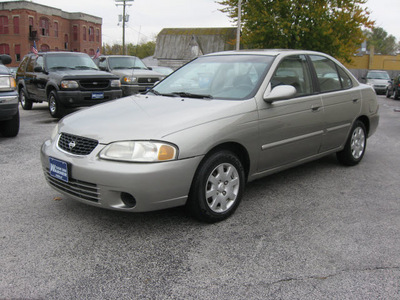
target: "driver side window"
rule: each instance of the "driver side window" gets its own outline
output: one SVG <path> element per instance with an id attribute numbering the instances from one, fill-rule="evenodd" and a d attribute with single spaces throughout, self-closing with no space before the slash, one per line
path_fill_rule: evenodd
<path id="1" fill-rule="evenodd" d="M 303 55 L 295 55 L 283 59 L 277 69 L 274 75 L 271 80 L 271 87 L 273 88 L 279 85 L 290 85 L 296 88 L 296 93 L 295 97 L 305 96 L 311 94 L 312 90 L 312 82 L 310 73 L 309 68 L 306 57 Z"/>

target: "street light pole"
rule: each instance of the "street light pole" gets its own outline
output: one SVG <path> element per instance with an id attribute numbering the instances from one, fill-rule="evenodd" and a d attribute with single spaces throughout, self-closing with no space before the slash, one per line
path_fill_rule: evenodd
<path id="1" fill-rule="evenodd" d="M 238 19 L 237 28 L 236 45 L 236 50 L 240 50 L 240 39 L 241 23 L 241 6 L 242 0 L 239 0 L 238 3 Z"/>

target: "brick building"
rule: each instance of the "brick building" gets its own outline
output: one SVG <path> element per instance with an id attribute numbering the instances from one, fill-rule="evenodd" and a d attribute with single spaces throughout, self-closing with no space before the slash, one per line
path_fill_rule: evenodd
<path id="1" fill-rule="evenodd" d="M 13 63 L 9 66 L 17 66 L 24 55 L 30 52 L 34 43 L 39 51 L 72 51 L 88 53 L 90 55 L 94 55 L 98 47 L 101 47 L 101 33 L 102 19 L 94 16 L 78 12 L 71 13 L 63 11 L 59 9 L 27 1 L 9 1 L 0 3 L 0 54 L 8 54 L 12 57 Z"/>

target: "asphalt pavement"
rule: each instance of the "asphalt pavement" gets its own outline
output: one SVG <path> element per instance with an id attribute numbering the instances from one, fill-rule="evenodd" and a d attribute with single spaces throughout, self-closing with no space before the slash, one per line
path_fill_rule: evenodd
<path id="1" fill-rule="evenodd" d="M 400 299 L 400 111 L 400 102 L 379 95 L 381 120 L 377 132 L 368 140 L 366 153 L 361 163 L 354 167 L 342 167 L 336 160 L 335 155 L 255 181 L 248 185 L 242 202 L 235 214 L 226 221 L 211 225 L 201 223 L 186 215 L 184 209 L 178 208 L 148 213 L 132 214 L 101 209 L 76 202 L 51 189 L 45 181 L 39 158 L 40 146 L 50 135 L 57 121 L 50 117 L 45 104 L 35 105 L 31 111 L 21 111 L 21 130 L 16 138 L 0 138 L 0 299 Z"/>

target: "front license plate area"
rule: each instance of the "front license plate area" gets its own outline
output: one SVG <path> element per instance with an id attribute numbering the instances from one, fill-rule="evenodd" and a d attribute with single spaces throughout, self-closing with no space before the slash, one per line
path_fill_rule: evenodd
<path id="1" fill-rule="evenodd" d="M 65 182 L 68 182 L 69 180 L 69 176 L 68 163 L 51 157 L 49 158 L 50 168 L 50 176 L 56 178 Z"/>
<path id="2" fill-rule="evenodd" d="M 102 92 L 93 92 L 92 95 L 92 99 L 96 100 L 97 99 L 104 99 L 104 93 Z"/>

